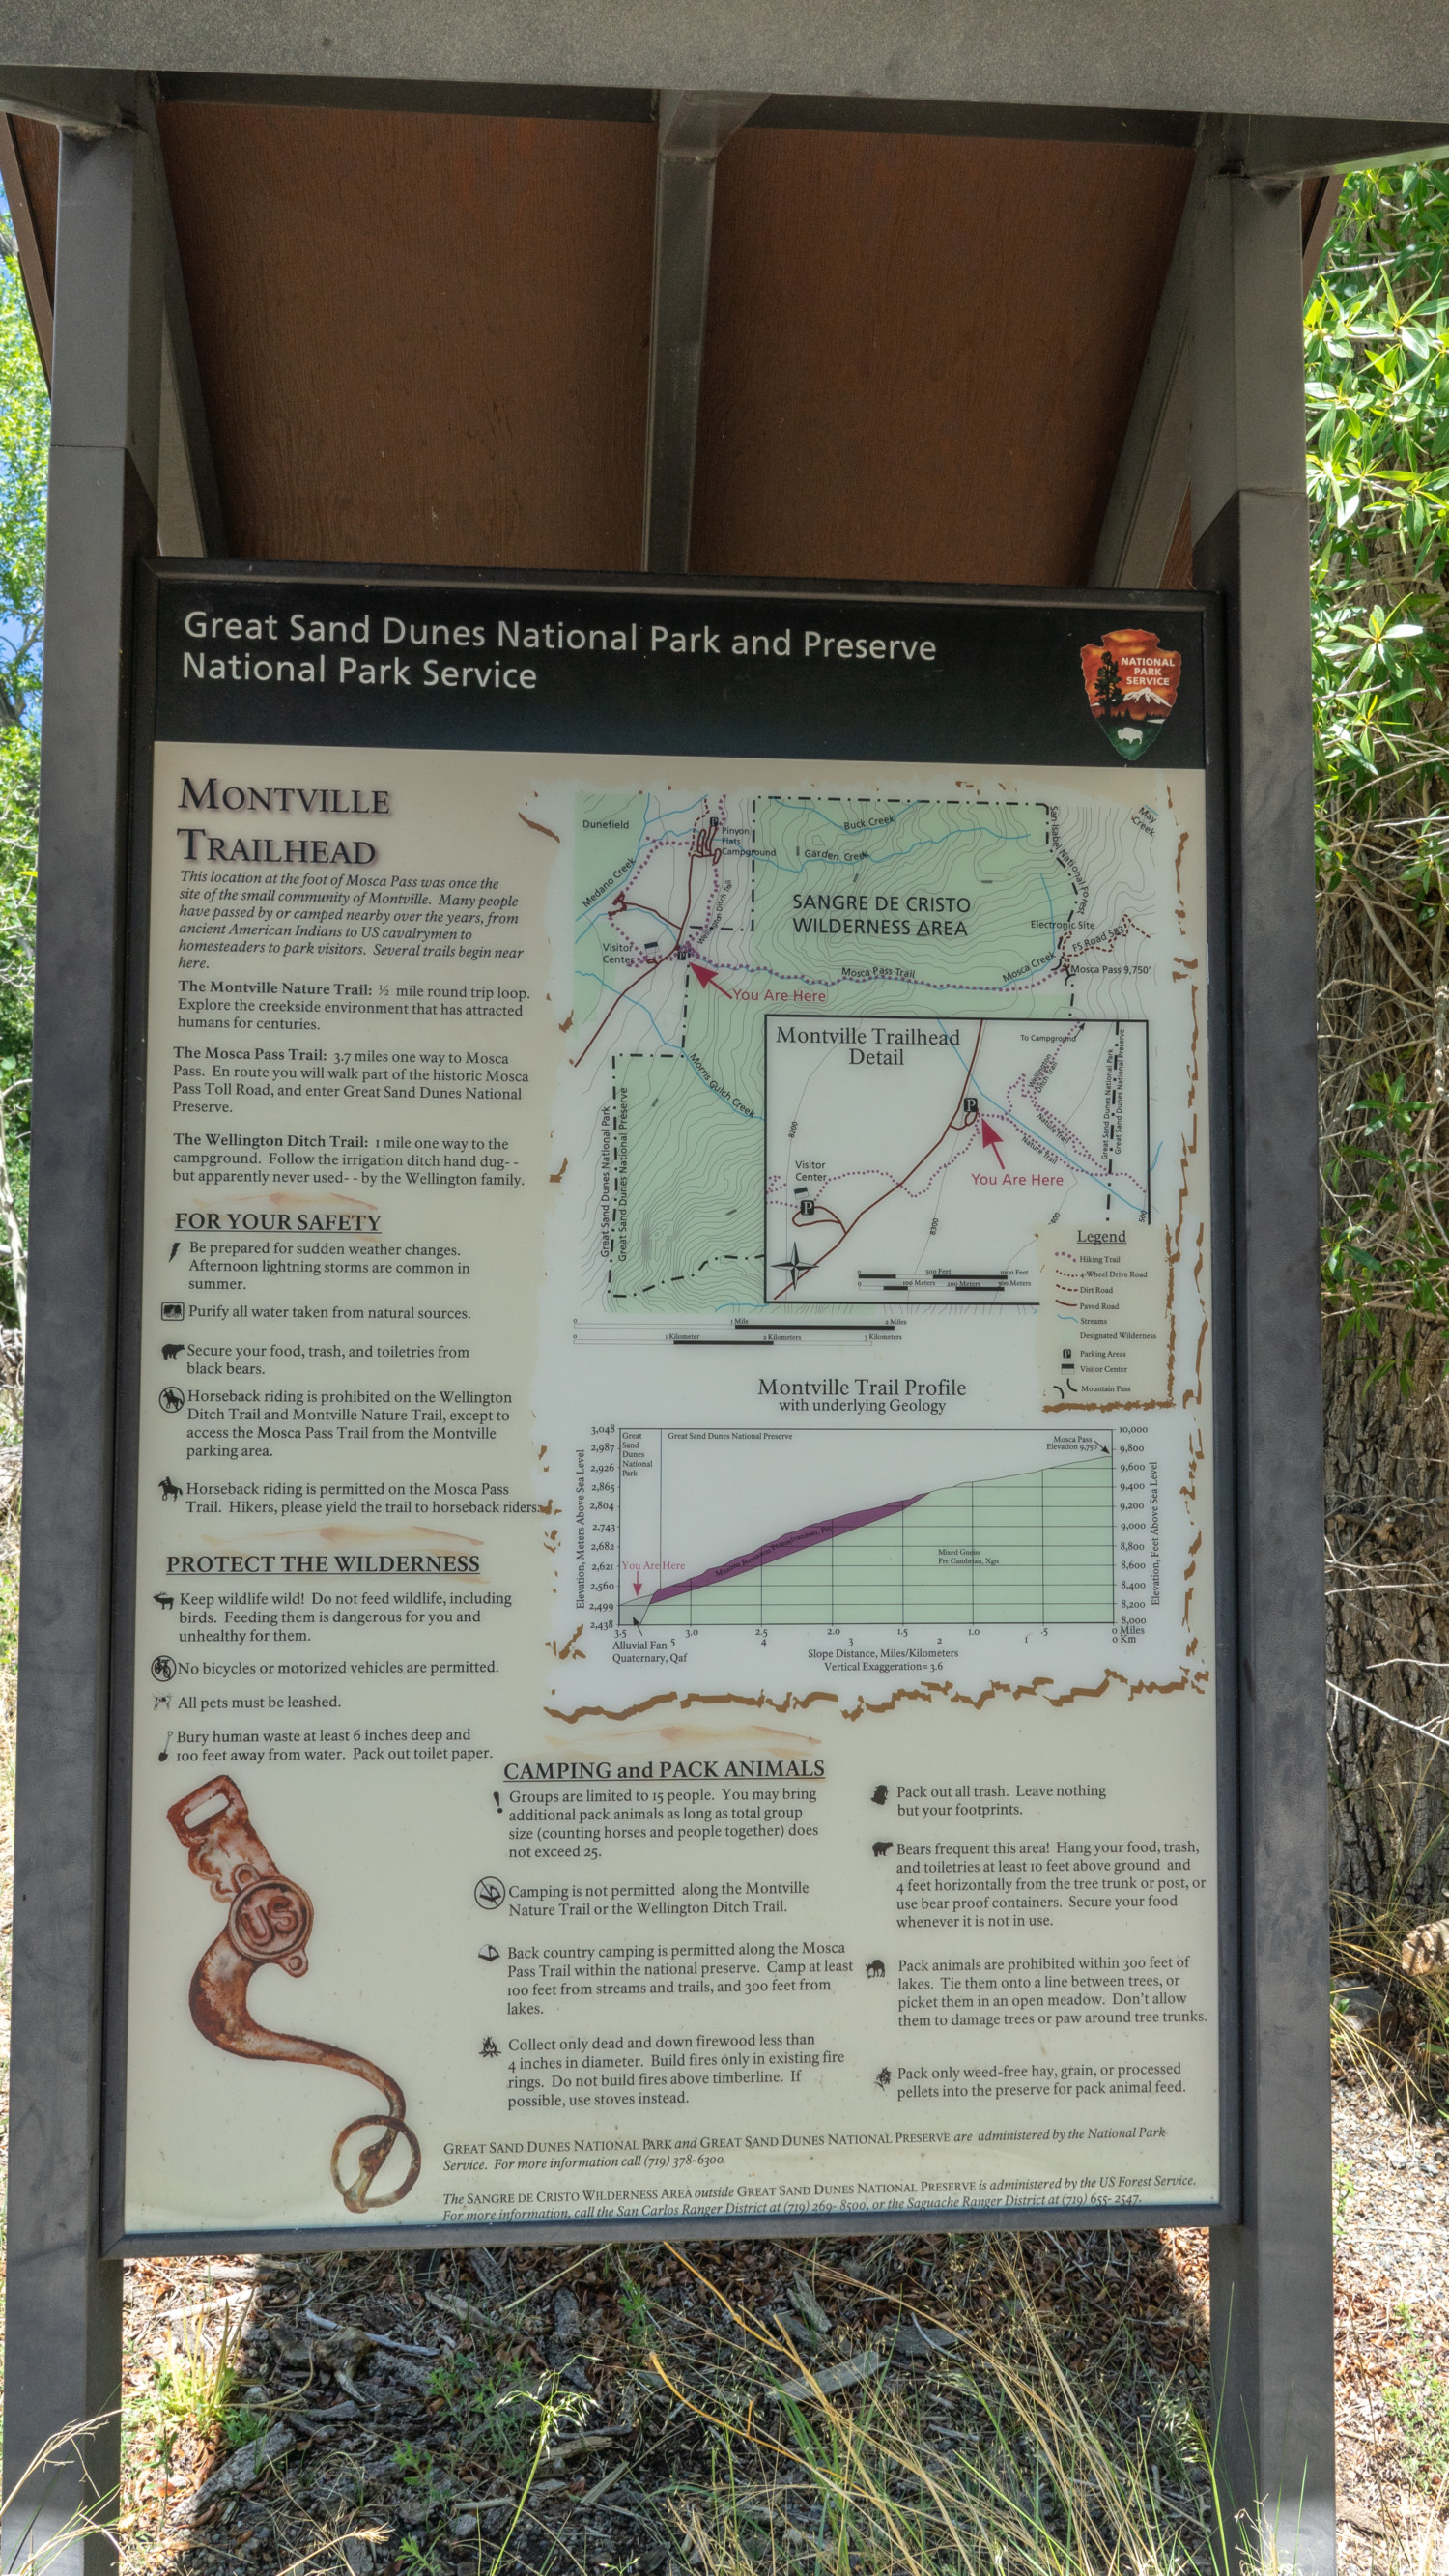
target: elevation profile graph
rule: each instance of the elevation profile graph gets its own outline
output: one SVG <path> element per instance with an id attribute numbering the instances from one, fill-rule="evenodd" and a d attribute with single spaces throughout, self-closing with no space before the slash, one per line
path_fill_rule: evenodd
<path id="1" fill-rule="evenodd" d="M 746 1431 L 654 1428 L 620 1432 L 620 1623 L 638 1628 L 789 1625 L 829 1629 L 1114 1625 L 1116 1608 L 1115 1463 L 1111 1433 Z"/>

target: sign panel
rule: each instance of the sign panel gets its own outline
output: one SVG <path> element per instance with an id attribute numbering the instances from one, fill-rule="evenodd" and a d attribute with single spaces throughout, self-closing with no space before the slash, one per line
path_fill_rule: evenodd
<path id="1" fill-rule="evenodd" d="M 1225 2210 L 1210 1207 L 1210 604 L 952 598 L 163 570 L 157 579 L 137 1013 L 134 1718 L 122 1761 L 124 2128 L 112 2140 L 115 2242 L 214 2242 L 269 2232 L 696 2230 Z"/>

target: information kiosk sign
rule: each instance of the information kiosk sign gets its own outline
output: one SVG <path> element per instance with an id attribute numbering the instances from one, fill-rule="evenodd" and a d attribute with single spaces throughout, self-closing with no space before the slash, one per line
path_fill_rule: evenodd
<path id="1" fill-rule="evenodd" d="M 147 578 L 133 978 L 127 1636 L 132 1715 L 117 1727 L 108 2250 L 474 2233 L 608 2235 L 1234 2216 L 1230 1750 L 1219 1710 L 1230 1592 L 1215 1502 L 1231 1482 L 1212 1407 L 1227 1306 L 1211 1234 L 1223 1078 L 1213 600 L 914 593 L 160 567 Z"/>

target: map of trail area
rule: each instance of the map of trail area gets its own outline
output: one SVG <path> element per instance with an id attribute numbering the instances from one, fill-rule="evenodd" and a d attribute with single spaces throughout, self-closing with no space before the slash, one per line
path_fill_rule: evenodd
<path id="1" fill-rule="evenodd" d="M 1140 997 L 1154 930 L 1153 807 L 1111 803 L 720 794 L 666 794 L 583 790 L 574 797 L 574 995 L 570 1063 L 595 1116 L 597 1220 L 591 1214 L 588 1284 L 599 1305 L 617 1314 L 706 1313 L 774 1304 L 1022 1303 L 1033 1299 L 1032 1232 L 1055 1217 L 1144 1223 L 1151 1201 L 1147 1036 Z"/>
<path id="2" fill-rule="evenodd" d="M 1143 1222 L 1150 1214 L 1145 1023 L 947 1017 L 823 1020 L 791 1014 L 766 1017 L 767 1292 L 770 1302 L 1017 1303 L 1037 1298 L 1031 1229 L 1042 1222 Z"/>

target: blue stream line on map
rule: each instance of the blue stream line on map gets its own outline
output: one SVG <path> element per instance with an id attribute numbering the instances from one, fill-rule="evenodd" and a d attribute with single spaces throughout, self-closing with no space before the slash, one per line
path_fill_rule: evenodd
<path id="1" fill-rule="evenodd" d="M 1030 966 L 1001 977 L 1001 989 L 1007 989 L 1023 977 L 1049 973 L 1056 969 L 1058 952 L 1054 913 L 1050 890 L 1044 875 L 1038 875 L 1047 901 L 1051 934 L 1051 954 L 1049 962 L 1043 966 Z"/>
<path id="2" fill-rule="evenodd" d="M 811 865 L 850 866 L 887 864 L 924 852 L 941 852 L 949 835 L 938 839 L 926 838 L 906 847 L 874 852 L 857 849 L 842 852 L 838 857 L 824 852 L 812 853 L 795 867 L 757 848 L 752 853 L 753 859 L 786 874 L 800 874 Z M 813 816 L 830 827 L 835 820 L 811 803 L 795 804 L 793 800 L 775 799 L 782 809 Z M 1016 846 L 1027 837 L 1025 832 L 988 831 L 983 823 L 981 828 L 987 838 L 996 840 L 1003 846 Z M 969 808 L 973 814 L 995 812 L 994 807 Z M 892 820 L 898 820 L 913 808 L 904 805 Z M 917 810 L 928 802 L 945 800 L 917 800 Z M 953 833 L 963 828 L 960 824 L 953 826 Z"/>
<path id="3" fill-rule="evenodd" d="M 842 852 L 838 857 L 825 852 L 814 853 L 794 866 L 757 849 L 751 850 L 752 861 L 775 868 L 779 873 L 800 874 L 811 865 L 850 866 L 885 864 L 926 852 L 941 851 L 946 835 L 941 839 L 924 839 L 906 847 L 877 852 L 858 849 Z M 707 800 L 700 798 L 693 805 L 651 817 L 647 813 L 641 825 L 632 864 L 637 864 L 646 832 L 652 827 L 656 830 L 677 815 L 694 811 Z M 797 804 L 791 800 L 775 799 L 782 809 L 816 817 L 829 827 L 835 827 L 833 818 L 811 803 Z M 994 839 L 1004 847 L 1016 846 L 1026 838 L 1025 832 L 990 831 L 983 822 L 977 827 L 990 839 Z M 598 905 L 593 912 L 579 915 L 581 926 L 578 936 L 582 937 L 597 917 Z M 973 815 L 994 812 L 994 807 L 970 808 Z M 891 820 L 897 820 L 912 809 L 906 805 Z M 930 800 L 918 800 L 919 806 Z M 957 824 L 952 831 L 964 828 Z"/>
<path id="4" fill-rule="evenodd" d="M 687 1049 L 677 1043 L 665 1039 L 657 1021 L 645 1003 L 639 1001 L 631 994 L 619 994 L 590 970 L 577 970 L 582 980 L 590 980 L 599 984 L 603 992 L 642 1011 L 653 1028 L 666 1055 L 678 1056 L 685 1061 L 711 1097 L 735 1114 L 752 1123 L 760 1123 L 758 1114 L 746 1112 L 727 1099 L 705 1076 Z"/>
<path id="5" fill-rule="evenodd" d="M 997 1108 L 1001 1116 L 1018 1132 L 1110 1195 L 1114 1190 L 1136 1214 L 1145 1215 L 1144 1209 L 1126 1197 L 1120 1177 L 1115 1175 L 1109 1180 L 1076 1163 L 1054 1139 L 1036 1134 L 1027 1127 L 1014 1111 L 987 1093 L 977 1077 L 973 1077 L 981 1097 Z M 948 1038 L 948 1042 L 964 1067 L 966 1061 L 959 1048 Z M 938 1024 L 945 1034 L 944 1024 L 938 1016 Z"/>
<path id="6" fill-rule="evenodd" d="M 708 800 L 700 796 L 687 806 L 650 816 L 646 797 L 646 810 L 641 822 L 635 848 L 629 867 L 637 865 L 643 846 L 645 835 L 651 827 L 657 829 L 680 816 L 698 811 Z M 592 911 L 577 915 L 581 925 L 576 937 L 575 945 L 595 923 L 599 909 L 607 899 L 602 895 Z"/>

